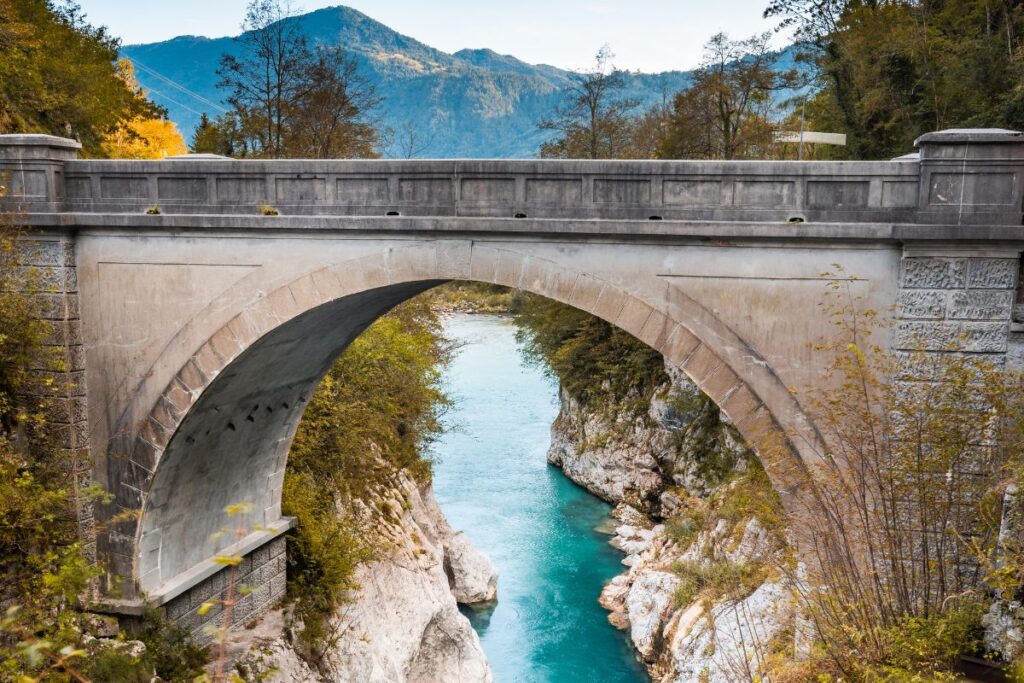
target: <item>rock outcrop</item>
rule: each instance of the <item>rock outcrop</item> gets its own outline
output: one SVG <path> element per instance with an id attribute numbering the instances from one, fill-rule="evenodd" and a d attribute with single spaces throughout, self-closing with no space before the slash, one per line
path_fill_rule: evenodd
<path id="1" fill-rule="evenodd" d="M 568 477 L 602 499 L 611 502 L 627 501 L 638 507 L 646 507 L 649 501 L 656 498 L 663 486 L 658 457 L 667 454 L 672 447 L 666 431 L 650 429 L 642 416 L 616 420 L 614 436 L 610 437 L 608 420 L 590 411 L 563 389 L 560 394 L 561 410 L 552 428 L 550 445 L 547 457 L 549 463 L 561 468 Z"/>
<path id="2" fill-rule="evenodd" d="M 381 549 L 376 558 L 358 567 L 355 577 L 359 587 L 331 619 L 335 638 L 321 660 L 312 664 L 297 656 L 287 631 L 253 646 L 242 663 L 251 673 L 263 672 L 262 680 L 283 683 L 313 682 L 406 683 L 434 683 L 443 682 L 490 683 L 492 676 L 478 637 L 467 619 L 459 612 L 457 602 L 478 603 L 495 599 L 497 575 L 487 558 L 472 546 L 464 534 L 454 532 L 445 519 L 428 485 L 422 488 L 408 477 L 402 477 L 380 507 L 403 512 L 381 525 Z"/>
<path id="3" fill-rule="evenodd" d="M 470 605 L 495 601 L 497 593 L 497 574 L 488 557 L 474 547 L 464 533 L 459 532 L 446 539 L 445 567 L 453 595 L 458 603 Z"/>
<path id="4" fill-rule="evenodd" d="M 655 681 L 730 683 L 737 680 L 755 680 L 763 671 L 764 659 L 773 640 L 792 627 L 795 614 L 785 584 L 768 571 L 770 559 L 780 559 L 777 541 L 755 516 L 733 525 L 722 519 L 709 530 L 698 532 L 692 540 L 676 540 L 663 524 L 646 529 L 625 523 L 617 528 L 612 543 L 628 554 L 623 562 L 630 570 L 614 578 L 604 589 L 599 602 L 610 611 L 609 621 L 615 626 L 628 631 L 640 658 L 647 664 Z M 738 568 L 737 575 L 755 566 L 756 586 L 738 586 L 722 595 L 704 593 L 680 576 L 680 565 L 709 573 L 716 567 Z M 636 511 L 620 506 L 615 513 L 616 517 L 635 518 Z"/>
<path id="5" fill-rule="evenodd" d="M 548 462 L 561 468 L 568 477 L 594 494 L 612 503 L 626 503 L 645 513 L 663 517 L 673 515 L 686 496 L 704 496 L 725 475 L 743 464 L 747 451 L 738 435 L 713 403 L 675 367 L 665 364 L 670 381 L 654 393 L 646 412 L 620 410 L 618 406 L 585 406 L 563 389 L 560 394 L 560 412 L 552 426 Z"/>
<path id="6" fill-rule="evenodd" d="M 547 458 L 574 481 L 617 506 L 613 515 L 620 522 L 610 543 L 624 552 L 625 571 L 605 586 L 600 599 L 613 625 L 628 632 L 638 656 L 658 683 L 698 681 L 712 683 L 752 680 L 764 672 L 764 661 L 771 645 L 793 627 L 794 613 L 785 584 L 771 568 L 783 562 L 784 545 L 777 531 L 767 528 L 756 510 L 734 504 L 748 496 L 756 461 L 718 409 L 681 373 L 667 367 L 671 382 L 656 392 L 646 413 L 638 414 L 584 406 L 563 391 L 560 415 L 552 428 L 552 444 Z"/>

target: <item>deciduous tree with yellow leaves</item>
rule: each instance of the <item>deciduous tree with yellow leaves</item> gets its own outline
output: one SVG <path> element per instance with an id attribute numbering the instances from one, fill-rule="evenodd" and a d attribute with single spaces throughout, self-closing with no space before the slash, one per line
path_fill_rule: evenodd
<path id="1" fill-rule="evenodd" d="M 188 150 L 184 139 L 174 123 L 164 118 L 140 115 L 120 121 L 116 127 L 104 136 L 101 145 L 101 151 L 105 157 L 120 159 L 158 159 L 187 153 Z M 118 61 L 118 72 L 131 91 L 141 93 L 141 89 L 135 77 L 132 62 L 126 58 Z"/>

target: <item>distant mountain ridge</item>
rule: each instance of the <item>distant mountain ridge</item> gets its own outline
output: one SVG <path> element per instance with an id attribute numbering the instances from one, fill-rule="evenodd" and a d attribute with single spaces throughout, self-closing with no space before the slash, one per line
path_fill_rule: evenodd
<path id="1" fill-rule="evenodd" d="M 361 74 L 375 84 L 384 99 L 376 114 L 381 124 L 396 130 L 414 130 L 420 157 L 451 158 L 491 157 L 498 158 L 533 158 L 550 133 L 537 130 L 536 123 L 551 113 L 571 75 L 568 71 L 547 65 L 533 65 L 488 49 L 463 49 L 451 55 L 400 33 L 349 7 L 336 6 L 293 17 L 313 44 L 340 45 L 359 61 Z M 216 87 L 220 55 L 238 53 L 237 39 L 182 36 L 164 42 L 124 46 L 121 53 L 135 62 L 138 80 L 157 103 L 166 106 L 172 119 L 189 138 L 202 113 L 217 115 L 227 93 Z M 690 72 L 672 71 L 658 74 L 628 73 L 624 95 L 638 99 L 645 107 L 659 103 L 690 84 Z"/>

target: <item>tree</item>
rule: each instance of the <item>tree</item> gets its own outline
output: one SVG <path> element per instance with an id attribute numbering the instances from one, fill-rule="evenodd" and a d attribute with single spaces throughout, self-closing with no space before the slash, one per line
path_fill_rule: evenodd
<path id="1" fill-rule="evenodd" d="M 307 66 L 302 90 L 294 106 L 293 123 L 285 142 L 290 155 L 315 158 L 345 157 L 364 158 L 376 156 L 378 134 L 373 124 L 365 119 L 365 113 L 376 107 L 381 100 L 372 84 L 358 73 L 358 62 L 339 48 L 318 47 Z"/>
<path id="2" fill-rule="evenodd" d="M 192 153 L 206 153 L 238 158 L 243 158 L 249 156 L 249 143 L 243 131 L 236 112 L 232 110 L 212 120 L 204 113 L 193 134 L 189 149 Z"/>
<path id="3" fill-rule="evenodd" d="M 980 622 L 989 598 L 983 580 L 998 548 L 1005 487 L 1014 468 L 1020 468 L 1024 419 L 1024 376 L 966 354 L 917 351 L 896 357 L 870 342 L 880 317 L 851 292 L 849 280 L 835 280 L 824 308 L 836 326 L 836 333 L 819 346 L 835 356 L 821 389 L 802 398 L 824 440 L 810 471 L 816 486 L 793 531 L 802 549 L 806 573 L 789 576 L 815 645 L 811 655 L 817 680 L 887 681 L 946 680 L 958 654 L 981 655 Z M 810 676 L 780 680 L 811 680 Z"/>
<path id="4" fill-rule="evenodd" d="M 194 153 L 214 153 L 211 149 L 216 145 L 213 135 L 214 127 L 205 111 L 203 112 L 199 122 L 193 132 L 192 137 L 189 143 L 189 150 Z"/>
<path id="5" fill-rule="evenodd" d="M 175 155 L 185 154 L 187 150 L 184 140 L 174 123 L 163 118 L 140 116 L 120 121 L 115 129 L 104 135 L 101 145 L 102 153 L 109 158 L 132 159 L 159 159 Z M 133 92 L 137 92 L 141 90 L 135 78 L 133 65 L 130 60 L 124 59 L 118 62 L 119 74 Z"/>
<path id="6" fill-rule="evenodd" d="M 52 0 L 0 0 L 0 133 L 45 133 L 76 138 L 82 142 L 84 155 L 100 155 L 104 136 L 115 129 L 121 120 L 161 117 L 162 111 L 146 99 L 143 93 L 129 84 L 116 61 L 120 41 L 108 34 L 105 28 L 93 27 L 86 22 L 77 4 Z"/>
<path id="7" fill-rule="evenodd" d="M 104 136 L 101 148 L 105 157 L 117 159 L 159 159 L 187 153 L 187 148 L 184 139 L 174 123 L 163 119 L 137 117 L 127 121 L 122 121 L 114 131 Z"/>
<path id="8" fill-rule="evenodd" d="M 317 158 L 374 156 L 378 138 L 376 130 L 365 115 L 381 101 L 372 85 L 358 74 L 357 62 L 339 48 L 323 47 L 311 48 L 288 0 L 250 0 L 242 27 L 245 33 L 239 38 L 241 56 L 225 55 L 221 59 L 219 87 L 229 90 L 232 112 L 218 121 L 219 132 L 205 131 L 203 145 L 227 147 L 236 152 L 267 158 L 298 156 Z"/>
<path id="9" fill-rule="evenodd" d="M 640 104 L 635 100 L 620 95 L 625 85 L 625 74 L 612 65 L 613 54 L 607 44 L 596 53 L 594 67 L 587 71 L 574 72 L 570 76 L 570 81 L 563 94 L 564 103 L 555 108 L 552 117 L 539 122 L 538 129 L 558 132 L 561 136 L 541 145 L 541 156 L 549 158 L 619 158 L 629 146 L 631 129 L 630 112 Z"/>
<path id="10" fill-rule="evenodd" d="M 416 121 L 409 119 L 402 123 L 397 130 L 389 128 L 384 132 L 386 140 L 382 145 L 388 150 L 386 156 L 403 159 L 410 159 L 418 157 L 430 147 L 434 140 L 434 135 L 428 131 L 424 131 L 421 125 Z"/>
<path id="11" fill-rule="evenodd" d="M 598 406 L 614 402 L 624 407 L 629 401 L 638 414 L 647 410 L 646 402 L 657 387 L 667 380 L 661 354 L 616 326 L 580 310 L 546 298 L 525 294 L 516 300 L 513 309 L 517 326 L 517 340 L 522 344 L 524 355 L 559 381 L 560 385 L 574 397 L 585 403 Z"/>
<path id="12" fill-rule="evenodd" d="M 731 41 L 725 33 L 718 33 L 706 44 L 703 62 L 694 75 L 694 85 L 676 95 L 663 138 L 658 151 L 661 158 L 737 159 L 766 157 L 772 141 L 774 104 L 773 97 L 776 91 L 792 85 L 796 75 L 789 73 L 779 73 L 774 67 L 775 56 L 768 48 L 769 33 L 763 34 L 739 41 Z"/>
<path id="13" fill-rule="evenodd" d="M 1021 37 L 1024 33 L 1024 12 L 1019 1 L 993 3 L 988 0 L 937 0 L 930 2 L 856 2 L 852 0 L 771 0 L 764 15 L 779 18 L 781 27 L 793 27 L 807 58 L 821 71 L 823 87 L 808 105 L 809 120 L 816 126 L 848 133 L 847 155 L 854 158 L 887 158 L 910 151 L 915 137 L 930 130 L 957 127 L 997 127 L 1020 128 L 1024 123 L 1024 81 L 1022 67 Z"/>
<path id="14" fill-rule="evenodd" d="M 254 140 L 254 148 L 260 156 L 274 158 L 284 156 L 285 134 L 294 108 L 289 105 L 297 100 L 302 90 L 301 79 L 309 53 L 307 42 L 298 23 L 288 20 L 294 18 L 295 13 L 288 1 L 270 0 L 252 0 L 249 4 L 242 24 L 243 34 L 238 40 L 242 49 L 242 56 L 222 55 L 218 74 L 221 78 L 218 86 L 232 91 L 228 100 L 236 112 L 245 131 Z"/>

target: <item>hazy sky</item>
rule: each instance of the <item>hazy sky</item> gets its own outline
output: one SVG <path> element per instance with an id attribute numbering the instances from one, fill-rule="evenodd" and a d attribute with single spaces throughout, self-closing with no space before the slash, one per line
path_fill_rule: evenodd
<path id="1" fill-rule="evenodd" d="M 484 47 L 534 63 L 546 63 L 565 68 L 576 68 L 588 65 L 594 52 L 604 43 L 611 44 L 619 68 L 655 71 L 692 68 L 700 61 L 703 42 L 720 30 L 736 38 L 771 29 L 774 24 L 761 18 L 766 0 L 518 0 L 514 2 L 489 0 L 350 0 L 343 2 L 398 31 L 447 52 Z M 79 0 L 91 23 L 107 26 L 127 44 L 157 41 L 188 33 L 213 37 L 237 34 L 247 0 Z M 339 4 L 337 0 L 296 0 L 295 4 L 306 11 Z"/>

